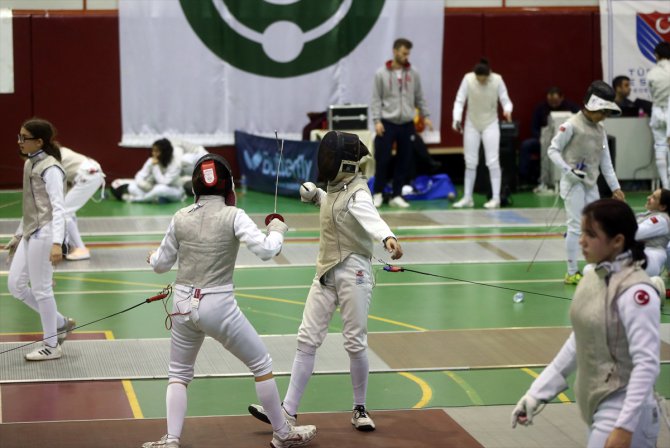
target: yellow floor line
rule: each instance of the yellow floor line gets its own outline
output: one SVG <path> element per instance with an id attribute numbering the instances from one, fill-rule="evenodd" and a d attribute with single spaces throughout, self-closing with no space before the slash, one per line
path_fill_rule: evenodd
<path id="1" fill-rule="evenodd" d="M 468 384 L 463 378 L 453 372 L 449 371 L 445 371 L 444 374 L 450 377 L 457 385 L 463 389 L 470 399 L 474 405 L 484 405 L 482 398 L 478 394 L 473 387 Z"/>
<path id="2" fill-rule="evenodd" d="M 405 372 L 396 372 L 400 375 L 418 384 L 422 392 L 422 396 L 420 401 L 415 404 L 412 408 L 419 409 L 424 407 L 431 401 L 433 393 L 431 388 L 427 382 L 420 378 L 412 374 Z"/>
<path id="3" fill-rule="evenodd" d="M 135 419 L 143 419 L 144 417 L 138 400 L 131 381 L 129 380 L 122 380 L 122 384 L 123 388 L 128 400 L 132 412 Z M 114 340 L 115 338 L 111 330 L 104 331 L 107 340 Z"/>
<path id="4" fill-rule="evenodd" d="M 521 370 L 534 378 L 538 378 L 539 374 L 532 370 L 527 368 L 522 368 L 519 370 Z M 560 393 L 557 397 L 561 402 L 566 403 L 572 403 L 572 402 L 564 393 Z"/>
<path id="5" fill-rule="evenodd" d="M 54 279 L 59 280 L 76 280 L 84 282 L 113 284 L 128 285 L 163 288 L 166 284 L 155 284 L 143 282 L 133 282 L 118 280 L 108 279 L 104 279 L 81 277 L 76 277 L 58 274 L 59 275 L 54 275 Z"/>

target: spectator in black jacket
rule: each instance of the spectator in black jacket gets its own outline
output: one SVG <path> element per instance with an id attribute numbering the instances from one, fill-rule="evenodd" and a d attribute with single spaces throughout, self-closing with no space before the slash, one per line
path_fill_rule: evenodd
<path id="1" fill-rule="evenodd" d="M 541 152 L 540 139 L 541 129 L 547 125 L 547 121 L 551 112 L 558 111 L 570 111 L 574 113 L 579 112 L 580 106 L 566 99 L 560 87 L 552 86 L 547 90 L 545 101 L 538 105 L 533 112 L 531 126 L 531 137 L 523 141 L 520 148 L 519 161 L 519 175 L 521 183 L 535 185 L 539 177 L 539 163 Z M 535 168 L 531 167 L 533 161 L 536 161 Z"/>

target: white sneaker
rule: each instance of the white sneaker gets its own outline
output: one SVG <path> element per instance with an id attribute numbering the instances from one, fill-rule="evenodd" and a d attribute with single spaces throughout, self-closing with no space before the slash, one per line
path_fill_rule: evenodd
<path id="1" fill-rule="evenodd" d="M 273 438 L 271 442 L 271 448 L 284 448 L 307 445 L 316 435 L 316 428 L 314 425 L 294 426 L 289 424 L 289 432 L 285 437 L 281 437 L 278 433 L 273 433 Z"/>
<path id="2" fill-rule="evenodd" d="M 452 205 L 453 208 L 459 208 L 457 209 L 464 208 L 470 208 L 474 207 L 474 203 L 472 199 L 473 198 L 468 198 L 464 197 Z"/>
<path id="3" fill-rule="evenodd" d="M 75 248 L 66 255 L 65 257 L 67 260 L 74 261 L 90 259 L 90 251 L 86 248 Z"/>
<path id="4" fill-rule="evenodd" d="M 489 201 L 484 204 L 484 208 L 491 209 L 495 209 L 500 208 L 500 200 L 491 198 Z"/>
<path id="5" fill-rule="evenodd" d="M 28 361 L 40 361 L 56 359 L 61 358 L 63 353 L 60 344 L 57 344 L 56 347 L 50 347 L 44 343 L 43 343 L 31 352 L 25 355 L 25 359 Z"/>
<path id="6" fill-rule="evenodd" d="M 373 202 L 375 207 L 378 208 L 382 206 L 383 202 L 383 194 L 381 193 L 375 193 L 373 196 Z"/>
<path id="7" fill-rule="evenodd" d="M 266 423 L 271 425 L 271 423 L 263 406 L 254 404 L 250 404 L 248 408 L 248 412 L 257 419 Z M 283 416 L 291 426 L 295 426 L 297 421 L 297 415 L 292 415 L 288 413 L 282 405 L 281 407 Z"/>
<path id="8" fill-rule="evenodd" d="M 409 208 L 410 204 L 401 197 L 403 196 L 396 196 L 389 201 L 389 205 L 392 207 L 405 208 Z"/>
<path id="9" fill-rule="evenodd" d="M 63 344 L 68 336 L 72 333 L 72 329 L 76 327 L 76 322 L 73 318 L 65 317 L 65 322 L 64 326 L 56 328 L 58 333 L 57 338 L 59 344 Z"/>
<path id="10" fill-rule="evenodd" d="M 353 410 L 351 422 L 355 429 L 362 431 L 375 431 L 375 425 L 372 419 L 366 410 L 364 406 L 360 405 L 356 405 Z"/>
<path id="11" fill-rule="evenodd" d="M 167 433 L 159 441 L 151 442 L 147 442 L 142 445 L 142 448 L 180 448 L 180 443 L 177 441 L 173 441 L 167 442 Z"/>

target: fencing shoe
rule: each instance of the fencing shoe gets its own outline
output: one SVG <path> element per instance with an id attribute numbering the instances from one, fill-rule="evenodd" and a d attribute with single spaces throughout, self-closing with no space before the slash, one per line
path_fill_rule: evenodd
<path id="1" fill-rule="evenodd" d="M 85 260 L 90 259 L 90 251 L 86 248 L 75 248 L 66 255 L 65 256 L 66 259 L 70 261 L 74 261 Z"/>
<path id="2" fill-rule="evenodd" d="M 61 327 L 57 327 L 57 334 L 58 344 L 63 344 L 68 336 L 70 336 L 72 329 L 76 327 L 76 321 L 73 319 L 68 317 L 64 317 L 66 323 Z"/>
<path id="3" fill-rule="evenodd" d="M 271 423 L 263 406 L 254 404 L 250 404 L 248 408 L 248 412 L 257 419 L 266 423 L 269 424 Z M 291 426 L 295 426 L 297 421 L 297 415 L 292 415 L 288 413 L 282 405 L 281 407 L 283 416 Z"/>
<path id="4" fill-rule="evenodd" d="M 500 204 L 500 200 L 496 199 L 491 199 L 484 204 L 484 208 L 489 209 L 495 209 L 500 208 L 501 202 Z"/>
<path id="5" fill-rule="evenodd" d="M 360 405 L 356 405 L 353 410 L 351 422 L 355 429 L 362 431 L 375 431 L 375 425 L 372 419 L 366 410 L 364 406 Z"/>
<path id="6" fill-rule="evenodd" d="M 463 197 L 463 198 L 458 201 L 451 206 L 458 209 L 463 208 L 470 208 L 474 207 L 474 201 L 470 198 Z"/>
<path id="7" fill-rule="evenodd" d="M 571 285 L 577 285 L 580 281 L 582 279 L 582 275 L 579 271 L 574 274 L 572 274 L 566 273 L 564 279 L 564 284 Z"/>
<path id="8" fill-rule="evenodd" d="M 31 352 L 25 355 L 25 359 L 28 361 L 42 361 L 56 359 L 61 358 L 63 353 L 60 344 L 58 344 L 54 347 L 50 347 L 45 343 L 43 343 Z"/>
<path id="9" fill-rule="evenodd" d="M 168 442 L 167 439 L 168 437 L 166 433 L 159 441 L 151 442 L 147 442 L 142 445 L 142 448 L 180 448 L 180 442 L 172 440 Z"/>
<path id="10" fill-rule="evenodd" d="M 409 208 L 410 204 L 401 197 L 403 196 L 395 196 L 389 201 L 389 205 L 392 207 L 405 208 Z"/>
<path id="11" fill-rule="evenodd" d="M 273 438 L 271 442 L 271 448 L 286 448 L 306 445 L 310 441 L 316 436 L 316 428 L 314 425 L 294 426 L 289 423 L 289 431 L 287 435 L 283 437 L 276 433 L 273 433 Z"/>
<path id="12" fill-rule="evenodd" d="M 375 193 L 373 196 L 373 202 L 375 207 L 378 208 L 382 206 L 383 202 L 383 194 L 381 193 Z"/>

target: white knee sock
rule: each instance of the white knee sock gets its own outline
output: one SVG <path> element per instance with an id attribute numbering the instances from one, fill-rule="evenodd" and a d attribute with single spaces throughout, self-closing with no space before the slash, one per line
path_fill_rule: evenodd
<path id="1" fill-rule="evenodd" d="M 37 302 L 39 310 L 44 336 L 46 344 L 51 347 L 55 347 L 57 344 L 57 338 L 56 334 L 57 330 L 57 316 L 58 316 L 55 298 L 51 297 L 50 298 L 46 298 Z"/>
<path id="2" fill-rule="evenodd" d="M 277 433 L 281 436 L 286 436 L 289 430 L 288 425 L 281 410 L 281 404 L 275 379 L 271 377 L 271 379 L 259 382 L 255 382 L 256 392 L 259 399 L 273 427 L 273 431 Z"/>
<path id="3" fill-rule="evenodd" d="M 85 246 L 81 238 L 78 228 L 77 224 L 76 217 L 66 220 L 67 229 L 67 233 L 70 245 L 74 246 L 76 248 L 84 248 Z"/>
<path id="4" fill-rule="evenodd" d="M 494 167 L 489 167 L 490 181 L 492 189 L 492 199 L 500 201 L 501 181 L 501 169 L 499 165 Z"/>
<path id="5" fill-rule="evenodd" d="M 294 361 L 289 386 L 283 404 L 286 411 L 290 414 L 295 415 L 299 406 L 303 394 L 307 384 L 314 370 L 315 358 L 315 354 L 304 352 L 298 349 Z"/>
<path id="6" fill-rule="evenodd" d="M 655 158 L 658 172 L 660 180 L 661 180 L 662 188 L 668 188 L 668 169 L 667 154 L 658 155 L 658 153 Z"/>
<path id="7" fill-rule="evenodd" d="M 180 439 L 187 410 L 187 388 L 185 384 L 178 382 L 172 382 L 168 384 L 166 395 L 167 421 L 167 427 L 168 441 L 177 441 Z"/>
<path id="8" fill-rule="evenodd" d="M 464 185 L 464 192 L 463 197 L 465 198 L 472 199 L 476 177 L 476 169 L 472 169 L 466 168 L 465 172 Z"/>
<path id="9" fill-rule="evenodd" d="M 353 390 L 353 401 L 354 406 L 359 405 L 365 406 L 368 381 L 369 367 L 369 362 L 366 349 L 362 351 L 354 354 L 349 354 L 350 358 L 350 371 Z"/>
<path id="10" fill-rule="evenodd" d="M 569 232 L 568 232 L 566 236 L 566 242 L 567 264 L 568 274 L 573 275 L 578 271 L 578 260 L 577 260 L 579 249 L 579 235 Z"/>

